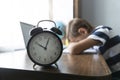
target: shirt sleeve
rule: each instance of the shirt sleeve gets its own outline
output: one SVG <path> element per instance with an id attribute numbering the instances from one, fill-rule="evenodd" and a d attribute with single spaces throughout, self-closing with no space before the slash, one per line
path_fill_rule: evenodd
<path id="1" fill-rule="evenodd" d="M 92 34 L 87 37 L 89 38 L 100 41 L 102 44 L 103 46 L 106 42 L 107 41 L 108 41 L 110 37 L 109 38 L 110 34 L 110 30 L 112 30 L 112 28 L 105 26 L 97 26 L 99 27 L 94 28 L 96 29 L 91 33 Z"/>

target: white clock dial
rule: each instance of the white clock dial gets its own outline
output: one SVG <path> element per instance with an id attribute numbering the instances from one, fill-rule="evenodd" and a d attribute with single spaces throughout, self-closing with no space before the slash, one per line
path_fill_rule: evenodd
<path id="1" fill-rule="evenodd" d="M 48 31 L 44 31 L 40 33 L 35 35 L 36 36 L 31 37 L 31 39 L 29 40 L 27 48 L 28 54 L 32 61 L 36 63 L 36 64 L 43 65 L 50 65 L 56 62 L 60 57 L 62 53 L 62 49 L 63 49 L 61 40 L 60 39 L 57 35 L 52 32 Z"/>

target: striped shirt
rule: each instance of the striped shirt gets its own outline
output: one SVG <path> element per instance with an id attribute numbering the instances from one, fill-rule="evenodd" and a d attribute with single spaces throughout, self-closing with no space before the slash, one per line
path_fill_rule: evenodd
<path id="1" fill-rule="evenodd" d="M 112 72 L 120 71 L 120 36 L 119 35 L 115 35 L 113 32 L 112 28 L 111 28 L 107 26 L 99 26 L 95 28 L 95 29 L 88 38 L 92 38 L 92 39 L 100 41 L 102 43 L 99 47 L 99 50 L 100 52 L 104 57 Z"/>

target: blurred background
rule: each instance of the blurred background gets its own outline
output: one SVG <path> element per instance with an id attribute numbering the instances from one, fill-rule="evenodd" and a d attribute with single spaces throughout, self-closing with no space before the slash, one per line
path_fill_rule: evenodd
<path id="1" fill-rule="evenodd" d="M 0 52 L 9 51 L 11 51 L 25 49 L 25 45 L 23 39 L 22 30 L 21 32 L 20 22 L 23 22 L 34 25 L 37 25 L 38 21 L 47 19 L 54 20 L 57 24 L 58 27 L 62 25 L 62 26 L 64 25 L 66 27 L 69 21 L 70 20 L 75 17 L 79 17 L 88 20 L 92 25 L 96 26 L 101 25 L 111 26 L 115 31 L 115 33 L 120 34 L 119 32 L 120 24 L 120 0 L 0 0 Z M 62 27 L 61 30 L 63 30 Z"/>

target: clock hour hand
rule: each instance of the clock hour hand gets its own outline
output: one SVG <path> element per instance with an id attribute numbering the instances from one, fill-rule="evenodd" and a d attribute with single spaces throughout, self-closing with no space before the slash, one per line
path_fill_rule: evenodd
<path id="1" fill-rule="evenodd" d="M 37 42 L 36 43 L 37 45 L 45 49 L 47 48 L 43 46 Z"/>

